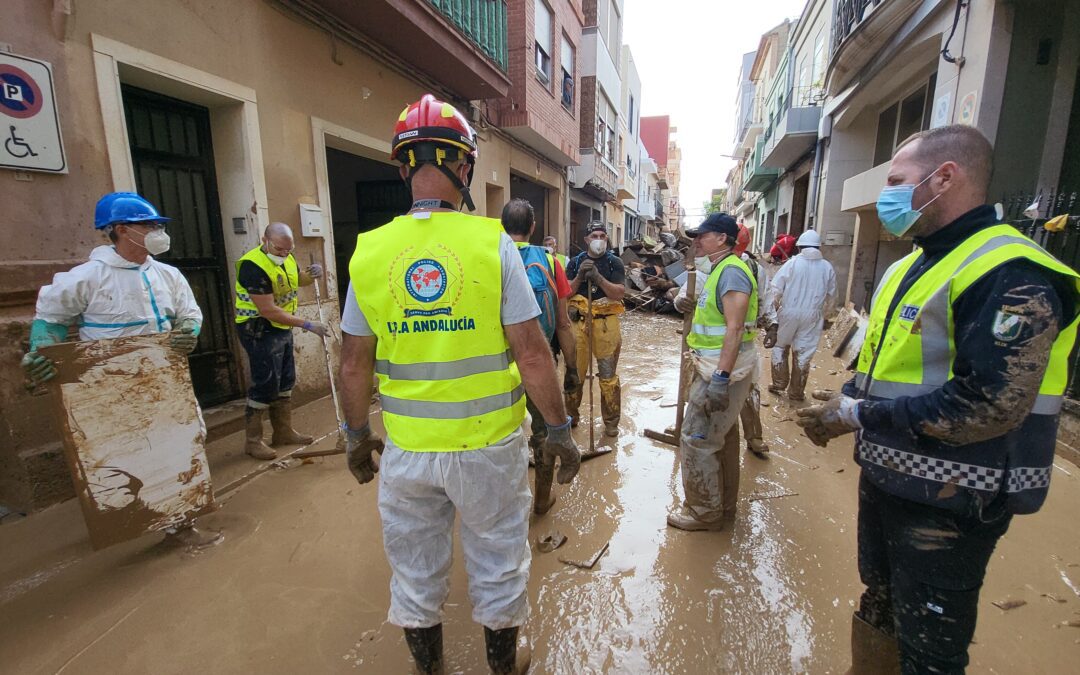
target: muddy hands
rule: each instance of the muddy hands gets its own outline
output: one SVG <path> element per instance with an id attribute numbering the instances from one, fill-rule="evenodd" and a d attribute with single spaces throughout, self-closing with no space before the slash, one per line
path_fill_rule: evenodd
<path id="1" fill-rule="evenodd" d="M 797 410 L 797 424 L 803 428 L 808 438 L 818 446 L 825 447 L 829 440 L 862 428 L 861 424 L 858 418 L 858 405 L 861 401 L 840 395 L 833 398 L 822 405 L 817 405 Z"/>

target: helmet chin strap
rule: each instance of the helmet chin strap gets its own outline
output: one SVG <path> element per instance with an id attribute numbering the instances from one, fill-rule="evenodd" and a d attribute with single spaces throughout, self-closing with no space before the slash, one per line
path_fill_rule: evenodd
<path id="1" fill-rule="evenodd" d="M 456 159 L 456 157 L 448 157 L 444 148 L 425 148 L 419 147 L 408 149 L 407 154 L 408 160 L 406 164 L 409 168 L 405 180 L 411 191 L 413 175 L 418 168 L 424 164 L 429 164 L 441 171 L 460 193 L 465 207 L 470 211 L 475 211 L 476 207 L 471 196 L 470 188 L 446 165 L 446 161 Z M 470 180 L 474 167 L 470 164 Z"/>

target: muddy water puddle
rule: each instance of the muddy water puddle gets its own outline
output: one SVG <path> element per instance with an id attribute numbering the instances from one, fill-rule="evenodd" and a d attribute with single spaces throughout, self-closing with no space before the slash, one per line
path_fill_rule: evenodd
<path id="1" fill-rule="evenodd" d="M 532 521 L 533 562 L 529 590 L 532 614 L 528 624 L 535 673 L 826 673 L 846 670 L 849 617 L 861 590 L 855 562 L 856 480 L 850 441 L 816 449 L 794 427 L 792 404 L 764 391 L 769 375 L 762 376 L 764 438 L 774 451 L 766 461 L 744 452 L 739 512 L 731 529 L 716 533 L 687 533 L 667 528 L 664 517 L 682 498 L 676 449 L 641 436 L 645 428 L 662 430 L 674 422 L 681 323 L 671 318 L 637 314 L 626 316 L 620 367 L 624 403 L 620 437 L 604 438 L 596 390 L 596 441 L 617 451 L 586 462 L 573 486 L 555 486 L 558 501 L 550 513 Z M 219 511 L 202 519 L 201 526 L 225 531 L 224 543 L 196 556 L 162 547 L 153 535 L 97 553 L 90 551 L 76 508 L 46 512 L 0 528 L 0 551 L 38 551 L 24 563 L 0 563 L 0 662 L 8 673 L 358 672 L 409 673 L 409 658 L 400 629 L 386 623 L 390 576 L 382 549 L 375 485 L 357 486 L 337 456 L 261 473 L 229 494 Z M 1080 616 L 1080 548 L 1074 514 L 1080 511 L 1080 471 L 1060 458 L 1045 511 L 1016 521 L 995 554 L 982 598 L 971 672 L 1066 672 L 1080 653 L 1080 630 L 1067 624 Z M 482 630 L 472 622 L 462 558 L 457 546 L 445 620 L 448 672 L 485 673 Z M 808 388 L 838 388 L 843 378 L 832 359 L 819 354 Z M 539 553 L 534 541 L 554 529 L 569 537 L 554 553 Z M 592 570 L 577 569 L 558 559 L 589 559 L 607 543 L 608 549 Z M 1027 602 L 1005 612 L 989 603 L 1006 597 Z M 332 420 L 332 412 L 312 410 L 300 418 Z M 65 541 L 37 550 L 34 543 L 53 536 Z M 574 431 L 579 445 L 588 445 L 585 426 Z"/>

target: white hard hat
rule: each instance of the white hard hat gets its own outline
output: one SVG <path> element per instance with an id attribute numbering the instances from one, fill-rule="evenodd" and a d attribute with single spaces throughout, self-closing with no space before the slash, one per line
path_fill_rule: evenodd
<path id="1" fill-rule="evenodd" d="M 808 230 L 800 235 L 796 242 L 796 247 L 821 247 L 821 240 L 819 234 L 813 230 Z"/>

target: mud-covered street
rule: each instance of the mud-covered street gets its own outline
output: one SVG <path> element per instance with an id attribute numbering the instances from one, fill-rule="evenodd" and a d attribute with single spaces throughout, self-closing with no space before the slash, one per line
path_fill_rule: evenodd
<path id="1" fill-rule="evenodd" d="M 823 450 L 811 445 L 794 424 L 790 403 L 764 392 L 762 415 L 772 453 L 767 461 L 744 453 L 739 510 L 732 530 L 689 533 L 667 528 L 664 515 L 681 499 L 676 450 L 643 437 L 644 428 L 663 429 L 674 421 L 680 324 L 672 318 L 630 312 L 625 318 L 620 370 L 623 386 L 622 435 L 597 439 L 615 445 L 615 452 L 586 462 L 572 487 L 556 486 L 558 502 L 548 515 L 532 519 L 533 561 L 530 581 L 532 673 L 844 672 L 848 664 L 849 617 L 862 589 L 855 566 L 856 469 L 849 439 Z M 0 528 L 0 660 L 6 673 L 54 673 L 409 672 L 411 663 L 400 629 L 386 623 L 389 571 L 382 549 L 375 483 L 358 487 L 339 457 L 284 464 L 238 481 L 257 465 L 239 454 L 239 433 L 212 443 L 209 452 L 221 510 L 200 520 L 200 526 L 224 531 L 224 543 L 198 554 L 162 546 L 159 534 L 93 553 L 74 500 Z M 1080 543 L 1073 534 L 1080 507 L 1080 468 L 1058 458 L 1047 505 L 1036 515 L 1016 518 L 995 552 L 981 597 L 970 672 L 1072 672 L 1080 650 Z M 458 550 L 446 619 L 446 650 L 451 672 L 485 672 L 482 632 L 471 620 L 462 561 Z M 298 427 L 322 435 L 333 430 L 333 411 L 325 398 L 298 413 Z M 835 360 L 819 352 L 807 390 L 838 387 L 844 377 Z M 540 553 L 534 541 L 555 529 L 569 538 L 555 553 Z M 610 548 L 592 570 L 576 569 L 558 558 L 588 559 L 607 542 Z M 1026 603 L 1004 611 L 991 603 L 1011 600 Z M 588 446 L 585 426 L 575 431 L 579 445 Z"/>

